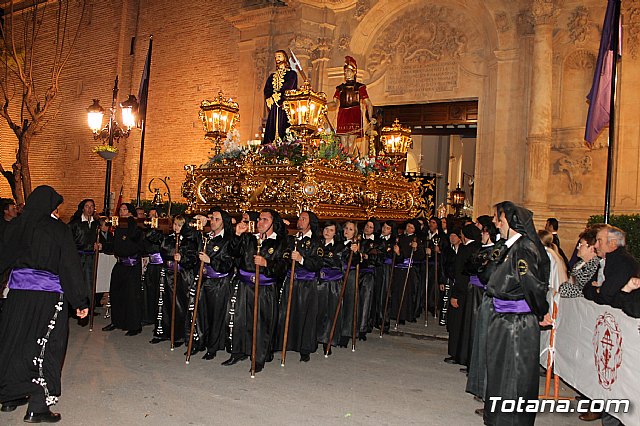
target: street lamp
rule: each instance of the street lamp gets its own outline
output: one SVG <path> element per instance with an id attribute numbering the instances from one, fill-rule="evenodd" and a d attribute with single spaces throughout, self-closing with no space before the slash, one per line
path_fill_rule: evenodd
<path id="1" fill-rule="evenodd" d="M 137 112 L 138 104 L 135 96 L 129 95 L 128 99 L 120 105 L 122 116 L 122 122 L 124 129 L 119 126 L 116 118 L 118 87 L 119 80 L 116 76 L 113 89 L 112 104 L 109 110 L 109 120 L 103 128 L 102 124 L 104 116 L 104 108 L 101 107 L 98 99 L 93 99 L 93 104 L 87 108 L 88 120 L 88 124 L 94 135 L 94 140 L 98 140 L 102 141 L 102 145 L 93 149 L 106 161 L 104 205 L 104 214 L 108 217 L 110 212 L 109 203 L 112 160 L 115 156 L 118 150 L 113 146 L 114 142 L 118 142 L 121 138 L 127 139 L 130 133 L 130 129 L 135 126 L 135 115 Z"/>

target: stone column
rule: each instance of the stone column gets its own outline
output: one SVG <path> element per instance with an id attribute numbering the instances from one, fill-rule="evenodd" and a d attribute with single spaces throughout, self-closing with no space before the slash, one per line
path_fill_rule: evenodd
<path id="1" fill-rule="evenodd" d="M 534 24 L 534 41 L 532 59 L 532 73 L 530 97 L 528 134 L 527 139 L 527 165 L 525 183 L 525 202 L 529 207 L 544 206 L 547 200 L 549 173 L 549 162 L 552 132 L 552 77 L 553 29 L 556 12 L 556 7 L 553 0 L 532 0 L 532 6 L 531 10 Z"/>

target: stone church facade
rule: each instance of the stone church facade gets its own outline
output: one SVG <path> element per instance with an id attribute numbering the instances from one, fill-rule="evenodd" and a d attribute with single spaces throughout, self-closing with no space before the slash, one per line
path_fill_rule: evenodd
<path id="1" fill-rule="evenodd" d="M 534 211 L 539 222 L 552 215 L 561 220 L 561 236 L 575 238 L 589 216 L 603 212 L 607 134 L 605 130 L 591 151 L 583 143 L 587 106 L 585 99 L 593 77 L 606 1 L 536 0 L 249 0 L 228 1 L 212 0 L 90 0 L 87 18 L 78 45 L 63 76 L 58 114 L 38 137 L 31 155 L 34 184 L 51 183 L 68 199 L 67 215 L 78 200 L 91 195 L 101 205 L 104 183 L 104 161 L 90 151 L 95 144 L 87 127 L 85 108 L 98 96 L 108 106 L 114 77 L 120 75 L 120 101 L 137 92 L 150 33 L 154 40 L 143 173 L 143 191 L 151 178 L 169 176 L 174 199 L 179 199 L 184 164 L 204 164 L 211 150 L 198 117 L 199 101 L 213 98 L 221 90 L 239 103 L 241 140 L 255 139 L 265 113 L 262 91 L 265 79 L 273 68 L 273 51 L 291 48 L 299 58 L 315 90 L 324 91 L 330 97 L 341 80 L 344 55 L 352 55 L 358 62 L 358 79 L 367 84 L 369 95 L 376 106 L 471 100 L 478 101 L 474 207 L 475 215 L 490 213 L 492 204 L 505 199 L 523 203 Z M 623 0 L 623 55 L 619 76 L 618 116 L 619 130 L 616 145 L 612 204 L 614 213 L 630 213 L 639 210 L 640 107 L 635 97 L 639 85 L 638 38 L 640 34 L 640 0 Z M 120 152 L 114 163 L 112 190 L 117 194 L 122 184 L 125 199 L 135 198 L 140 136 L 136 130 L 128 140 L 120 142 Z M 0 157 L 6 165 L 15 151 L 5 124 L 1 131 Z M 1 182 L 2 195 L 8 195 L 8 186 Z"/>

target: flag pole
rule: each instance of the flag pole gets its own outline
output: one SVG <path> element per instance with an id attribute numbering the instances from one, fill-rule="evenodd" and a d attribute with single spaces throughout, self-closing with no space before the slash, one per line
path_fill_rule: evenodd
<path id="1" fill-rule="evenodd" d="M 137 186 L 136 197 L 136 207 L 141 207 L 141 190 L 143 165 L 144 149 L 146 129 L 146 115 L 147 105 L 148 89 L 150 70 L 151 65 L 150 61 L 152 50 L 153 37 L 152 34 L 149 38 L 149 46 L 146 60 L 145 61 L 145 68 L 143 71 L 143 75 L 139 92 L 139 98 L 140 106 L 139 113 L 141 113 L 141 125 L 142 129 L 140 147 L 140 151 Z"/>
<path id="2" fill-rule="evenodd" d="M 612 30 L 612 42 L 613 58 L 612 63 L 610 107 L 609 126 L 609 134 L 605 194 L 604 219 L 604 223 L 609 224 L 611 197 L 612 176 L 613 168 L 613 148 L 616 132 L 615 124 L 616 118 L 615 108 L 616 100 L 617 72 L 619 45 L 620 43 L 619 37 L 620 33 L 620 0 L 615 0 L 614 17 L 614 24 Z"/>

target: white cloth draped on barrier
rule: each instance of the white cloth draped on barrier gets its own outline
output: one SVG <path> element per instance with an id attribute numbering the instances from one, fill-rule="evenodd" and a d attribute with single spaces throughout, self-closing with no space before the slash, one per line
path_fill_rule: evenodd
<path id="1" fill-rule="evenodd" d="M 98 266 L 96 289 L 97 293 L 109 292 L 110 287 L 111 273 L 113 268 L 116 263 L 116 256 L 103 253 L 99 253 Z"/>
<path id="2" fill-rule="evenodd" d="M 561 298 L 558 310 L 555 351 L 555 372 L 566 382 L 591 399 L 609 400 L 614 399 L 626 399 L 630 401 L 630 408 L 628 413 L 610 413 L 627 426 L 640 426 L 640 319 L 631 318 L 620 310 L 609 306 L 599 305 L 581 298 Z"/>

